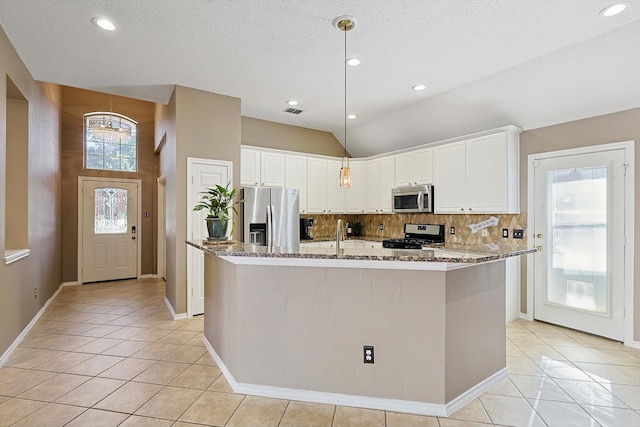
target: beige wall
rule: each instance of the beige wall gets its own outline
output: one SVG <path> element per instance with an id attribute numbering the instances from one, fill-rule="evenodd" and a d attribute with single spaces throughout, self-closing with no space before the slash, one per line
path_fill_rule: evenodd
<path id="1" fill-rule="evenodd" d="M 28 102 L 23 99 L 16 99 L 8 97 L 6 106 L 7 110 L 6 117 L 7 127 L 6 138 L 6 182 L 11 183 L 18 182 L 28 184 L 28 145 L 29 107 Z M 23 213 L 28 211 L 28 185 L 7 185 L 6 189 L 5 248 L 10 249 L 28 248 L 28 217 Z"/>
<path id="2" fill-rule="evenodd" d="M 239 188 L 240 176 L 240 148 L 241 142 L 240 99 L 184 87 L 176 86 L 169 105 L 156 107 L 156 146 L 160 153 L 160 173 L 166 176 L 167 260 L 167 298 L 177 313 L 185 313 L 187 309 L 186 256 L 186 230 L 187 216 L 191 209 L 187 205 L 187 178 L 186 173 L 187 157 L 233 161 L 233 185 Z M 236 234 L 240 231 L 237 227 Z"/>
<path id="3" fill-rule="evenodd" d="M 0 29 L 0 122 L 0 225 L 0 254 L 5 252 L 5 213 L 7 205 L 6 190 L 8 185 L 28 188 L 28 212 L 23 213 L 28 220 L 28 245 L 31 252 L 28 257 L 8 265 L 0 260 L 0 355 L 2 355 L 61 284 L 61 182 L 60 159 L 60 87 L 36 82 L 18 56 L 3 30 Z M 28 182 L 6 182 L 6 122 L 7 76 L 29 103 L 28 154 Z M 34 287 L 38 287 L 38 296 L 34 297 Z"/>
<path id="4" fill-rule="evenodd" d="M 571 122 L 522 132 L 520 136 L 520 200 L 521 212 L 526 213 L 527 209 L 528 155 L 536 153 L 540 153 L 587 146 L 634 140 L 640 142 L 640 108 L 630 110 Z M 634 268 L 635 272 L 634 285 L 634 330 L 635 340 L 640 340 L 640 283 L 638 279 L 640 272 L 640 198 L 635 197 L 635 257 Z M 521 295 L 521 311 L 526 313 L 526 262 L 523 258 L 523 267 Z M 636 195 L 640 188 L 640 173 L 635 171 L 635 181 Z M 640 152 L 636 144 L 635 157 L 636 170 L 640 163 Z"/>
<path id="5" fill-rule="evenodd" d="M 336 138 L 330 133 L 301 127 L 293 126 L 247 117 L 242 117 L 241 121 L 242 131 L 242 144 L 246 145 L 315 154 L 342 157 L 344 154 L 344 148 Z"/>
<path id="6" fill-rule="evenodd" d="M 77 279 L 78 233 L 78 176 L 113 178 L 140 179 L 142 183 L 142 212 L 150 214 L 146 218 L 143 214 L 140 226 L 141 244 L 141 274 L 153 274 L 156 268 L 156 256 L 154 245 L 156 230 L 156 179 L 154 147 L 154 103 L 68 87 L 62 87 L 62 168 L 64 172 L 62 181 L 63 195 L 63 281 L 72 282 Z M 138 172 L 101 171 L 84 169 L 83 153 L 84 139 L 84 114 L 97 111 L 109 111 L 111 98 L 112 111 L 129 117 L 138 122 L 137 131 L 138 157 Z"/>

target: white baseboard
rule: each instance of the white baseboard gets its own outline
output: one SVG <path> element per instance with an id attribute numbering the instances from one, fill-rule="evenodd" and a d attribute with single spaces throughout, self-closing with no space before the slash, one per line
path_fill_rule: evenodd
<path id="1" fill-rule="evenodd" d="M 532 321 L 534 320 L 532 315 L 526 313 L 522 313 L 522 311 L 519 315 L 519 318 L 525 320 Z"/>
<path id="2" fill-rule="evenodd" d="M 207 350 L 214 360 L 235 393 L 291 400 L 365 408 L 432 416 L 449 416 L 497 383 L 508 376 L 508 368 L 504 368 L 462 394 L 446 404 L 441 404 L 362 396 L 278 387 L 250 384 L 238 383 L 204 335 L 202 340 Z"/>
<path id="3" fill-rule="evenodd" d="M 72 281 L 70 282 L 64 282 L 59 286 L 63 287 L 72 286 L 76 286 L 81 285 L 81 283 L 77 281 Z"/>
<path id="4" fill-rule="evenodd" d="M 0 357 L 0 367 L 3 365 L 13 352 L 23 340 L 33 327 L 40 318 L 46 309 L 59 293 L 63 286 L 69 286 L 62 283 L 59 287 L 54 293 L 45 303 L 14 341 Z"/>
<path id="5" fill-rule="evenodd" d="M 631 347 L 631 348 L 640 349 L 640 342 L 634 340 L 624 341 L 624 345 Z"/>
<path id="6" fill-rule="evenodd" d="M 184 313 L 176 314 L 172 306 L 166 297 L 165 298 L 165 303 L 167 306 L 173 319 L 176 320 L 180 320 L 187 319 L 188 317 L 187 313 Z"/>
<path id="7" fill-rule="evenodd" d="M 140 279 L 156 278 L 160 278 L 160 276 L 156 274 L 144 274 L 140 276 Z"/>

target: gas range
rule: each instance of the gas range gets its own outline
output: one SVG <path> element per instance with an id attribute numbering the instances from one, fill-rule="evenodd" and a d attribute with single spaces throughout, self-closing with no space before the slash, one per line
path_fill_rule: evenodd
<path id="1" fill-rule="evenodd" d="M 389 239 L 382 242 L 384 248 L 403 249 L 421 249 L 424 245 L 431 244 L 440 244 L 444 243 L 444 225 L 440 224 L 405 224 L 404 226 L 405 238 Z"/>

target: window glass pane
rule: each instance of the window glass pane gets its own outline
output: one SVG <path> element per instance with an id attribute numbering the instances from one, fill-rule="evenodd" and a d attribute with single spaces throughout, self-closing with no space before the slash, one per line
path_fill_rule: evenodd
<path id="1" fill-rule="evenodd" d="M 94 230 L 95 234 L 118 234 L 127 233 L 127 190 L 118 188 L 100 188 L 94 190 L 95 211 Z"/>
<path id="2" fill-rule="evenodd" d="M 103 157 L 91 156 L 87 155 L 86 160 L 86 168 L 89 169 L 103 169 L 104 167 L 103 161 Z"/>
<path id="3" fill-rule="evenodd" d="M 91 113 L 85 115 L 85 163 L 87 169 L 97 169 L 133 172 L 137 171 L 137 126 L 135 122 L 125 117 L 115 113 Z M 120 161 L 125 157 L 127 161 Z"/>
<path id="4" fill-rule="evenodd" d="M 549 171 L 552 211 L 550 221 L 550 231 L 552 238 L 549 254 L 550 267 L 547 285 L 548 289 L 548 300 L 553 303 L 584 310 L 606 313 L 608 304 L 607 281 L 607 166 Z"/>

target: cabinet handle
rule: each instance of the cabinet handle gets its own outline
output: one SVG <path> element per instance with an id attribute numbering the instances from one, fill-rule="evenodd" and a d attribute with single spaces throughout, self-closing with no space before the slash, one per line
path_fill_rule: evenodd
<path id="1" fill-rule="evenodd" d="M 464 211 L 464 208 L 461 208 L 461 211 Z"/>
<path id="2" fill-rule="evenodd" d="M 258 184 L 258 182 L 253 183 L 257 186 Z"/>
<path id="3" fill-rule="evenodd" d="M 471 209 L 473 208 L 469 208 L 469 211 L 473 210 Z"/>

